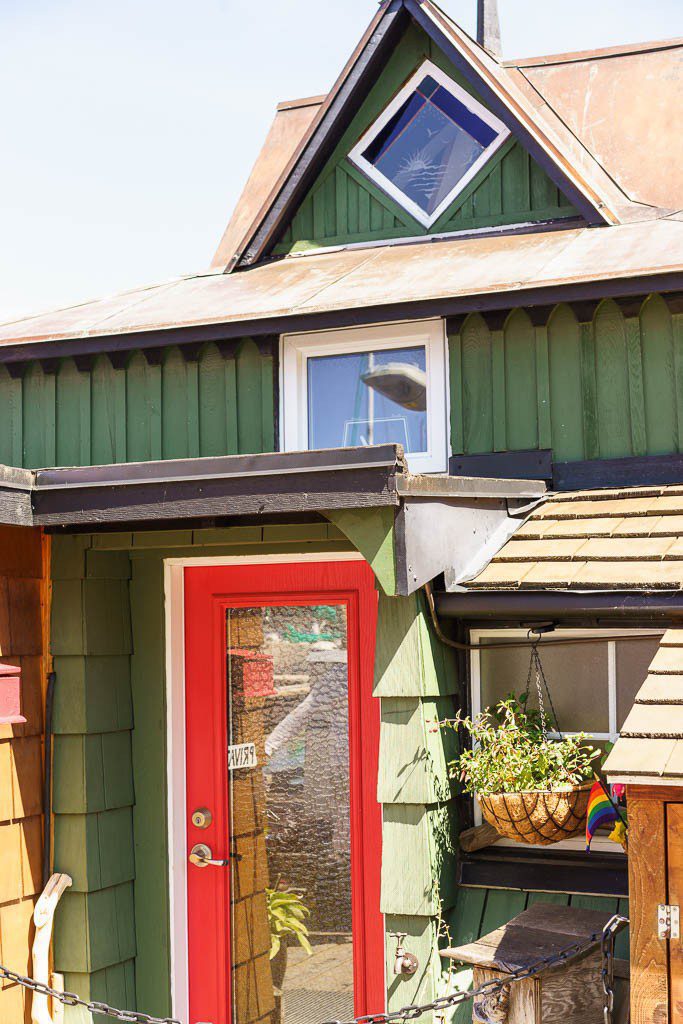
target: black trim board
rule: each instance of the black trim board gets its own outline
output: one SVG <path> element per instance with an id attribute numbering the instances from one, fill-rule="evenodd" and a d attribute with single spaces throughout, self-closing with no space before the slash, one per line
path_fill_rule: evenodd
<path id="1" fill-rule="evenodd" d="M 641 456 L 613 459 L 591 460 L 575 462 L 553 463 L 552 472 L 552 486 L 554 490 L 578 490 L 610 487 L 653 486 L 683 483 L 683 455 L 679 454 L 656 456 Z"/>
<path id="2" fill-rule="evenodd" d="M 437 592 L 434 596 L 437 614 L 444 619 L 464 619 L 489 623 L 493 620 L 502 622 L 543 619 L 618 619 L 622 625 L 626 620 L 647 620 L 654 627 L 672 622 L 680 624 L 683 619 L 683 590 L 626 591 L 612 590 L 599 591 L 541 590 L 463 590 L 455 592 Z"/>
<path id="3" fill-rule="evenodd" d="M 455 316 L 471 313 L 555 305 L 559 303 L 648 295 L 653 292 L 663 293 L 683 291 L 683 272 L 676 271 L 633 278 L 621 278 L 501 291 L 471 296 L 431 299 L 303 314 L 297 313 L 215 324 L 202 324 L 116 334 L 0 344 L 0 363 L 15 364 L 36 360 L 83 355 L 112 354 L 170 346 L 194 345 L 246 337 L 260 338 L 264 335 L 363 326 L 384 322 Z"/>
<path id="4" fill-rule="evenodd" d="M 628 897 L 628 865 L 626 856 L 618 854 L 585 853 L 578 851 L 556 851 L 536 852 L 495 846 L 475 854 L 462 855 L 458 872 L 458 883 L 465 886 L 620 897 Z"/>

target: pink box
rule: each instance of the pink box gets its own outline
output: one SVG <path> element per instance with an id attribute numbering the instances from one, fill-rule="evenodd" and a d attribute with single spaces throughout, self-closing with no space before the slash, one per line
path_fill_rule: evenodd
<path id="1" fill-rule="evenodd" d="M 0 724 L 20 724 L 26 722 L 26 718 L 21 713 L 21 668 L 16 666 L 0 664 Z"/>

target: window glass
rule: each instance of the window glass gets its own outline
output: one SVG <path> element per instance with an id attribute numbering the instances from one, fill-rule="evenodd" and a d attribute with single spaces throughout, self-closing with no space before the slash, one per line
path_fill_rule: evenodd
<path id="1" fill-rule="evenodd" d="M 401 348 L 310 357 L 307 361 L 308 383 L 308 446 L 313 449 L 348 447 L 387 443 L 401 443 L 406 452 L 422 453 L 428 450 L 427 423 L 427 379 L 425 346 Z"/>
<path id="2" fill-rule="evenodd" d="M 542 664 L 558 719 L 558 727 L 564 732 L 609 733 L 608 660 L 608 644 L 603 640 L 581 645 L 539 647 Z M 497 651 L 488 649 L 481 652 L 481 708 L 494 704 L 512 691 L 518 694 L 525 690 L 530 658 L 529 647 Z M 529 707 L 538 707 L 535 680 L 532 676 Z M 509 636 L 500 639 L 501 644 L 514 638 Z M 493 638 L 485 637 L 482 642 L 489 642 Z"/>
<path id="3" fill-rule="evenodd" d="M 363 157 L 408 198 L 414 202 L 427 214 L 433 214 L 483 152 L 497 137 L 498 133 L 442 85 L 427 74 L 362 153 Z"/>
<path id="4" fill-rule="evenodd" d="M 637 694 L 648 674 L 648 669 L 661 640 L 660 635 L 637 640 L 619 641 L 616 644 L 617 704 L 617 726 L 620 730 L 635 700 Z"/>

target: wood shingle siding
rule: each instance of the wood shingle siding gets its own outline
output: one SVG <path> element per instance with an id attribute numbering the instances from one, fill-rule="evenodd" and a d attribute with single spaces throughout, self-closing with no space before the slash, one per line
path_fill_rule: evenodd
<path id="1" fill-rule="evenodd" d="M 0 662 L 21 666 L 22 713 L 27 719 L 25 724 L 0 724 L 0 962 L 24 974 L 31 973 L 32 916 L 36 899 L 42 890 L 42 846 L 43 712 L 47 662 L 46 653 L 46 622 L 42 614 L 49 598 L 43 570 L 47 560 L 47 544 L 38 530 L 1 526 L 0 531 Z M 22 1024 L 30 1019 L 31 1000 L 20 987 L 4 984 L 0 989 L 0 1020 L 5 1024 Z"/>
<path id="2" fill-rule="evenodd" d="M 683 585 L 683 486 L 670 486 L 613 490 L 566 492 L 549 496 L 495 556 L 484 570 L 466 585 L 473 589 L 558 589 L 679 590 Z"/>
<path id="3" fill-rule="evenodd" d="M 683 318 L 677 304 L 655 294 L 643 302 L 618 304 L 610 299 L 597 304 L 558 305 L 554 309 L 514 310 L 508 314 L 473 315 L 449 322 L 451 393 L 451 442 L 454 455 L 551 448 L 555 462 L 675 453 L 683 450 Z"/>
<path id="4" fill-rule="evenodd" d="M 192 351 L 171 346 L 146 354 L 135 350 L 122 358 L 103 355 L 82 361 L 65 358 L 48 364 L 30 363 L 21 375 L 11 376 L 5 367 L 0 367 L 0 463 L 28 468 L 89 465 L 269 451 L 275 449 L 274 386 L 274 352 L 270 343 L 259 346 L 249 338 L 220 348 L 212 343 Z"/>

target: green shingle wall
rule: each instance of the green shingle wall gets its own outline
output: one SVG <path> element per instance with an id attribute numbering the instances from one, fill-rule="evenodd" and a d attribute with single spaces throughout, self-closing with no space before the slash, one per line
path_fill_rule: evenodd
<path id="1" fill-rule="evenodd" d="M 641 304 L 618 304 L 611 299 L 585 307 L 558 306 L 540 322 L 521 309 L 512 311 L 503 323 L 474 313 L 449 330 L 451 394 L 451 444 L 455 455 L 543 448 L 551 448 L 557 461 L 667 454 L 683 451 L 683 315 L 658 295 L 651 295 Z"/>
<path id="2" fill-rule="evenodd" d="M 274 382 L 274 354 L 269 343 L 259 348 L 253 340 L 246 339 L 221 351 L 213 343 L 197 352 L 170 347 L 153 351 L 151 362 L 140 351 L 131 353 L 123 365 L 104 354 L 86 363 L 65 358 L 43 368 L 38 362 L 27 365 L 21 377 L 11 377 L 5 367 L 0 366 L 0 463 L 29 468 L 88 465 L 271 451 L 275 449 Z"/>
<path id="3" fill-rule="evenodd" d="M 65 973 L 67 986 L 79 994 L 159 1015 L 170 1013 L 170 956 L 167 843 L 165 663 L 163 559 L 170 556 L 320 552 L 352 549 L 334 525 L 283 525 L 53 537 L 52 645 L 57 676 L 54 721 L 55 738 L 54 761 L 55 869 L 69 872 L 75 881 L 57 910 L 55 929 L 55 970 Z M 67 1024 L 91 1024 L 80 1010 L 67 1008 Z"/>
<path id="4" fill-rule="evenodd" d="M 408 28 L 319 177 L 306 196 L 276 248 L 278 252 L 321 246 L 468 230 L 490 226 L 576 217 L 576 211 L 540 167 L 514 139 L 508 140 L 430 229 L 426 229 L 352 165 L 347 154 L 408 78 L 426 58 L 432 60 L 469 93 L 475 92 L 456 68 L 452 66 L 424 32 L 414 24 Z"/>
<path id="5" fill-rule="evenodd" d="M 454 657 L 432 634 L 423 597 L 418 593 L 405 598 L 388 597 L 380 591 L 374 693 L 381 698 L 381 716 L 378 799 L 383 804 L 383 841 L 381 907 L 386 916 L 386 955 L 389 1007 L 394 1010 L 412 1001 L 428 1001 L 441 992 L 441 969 L 436 940 L 440 917 L 453 907 L 456 896 L 456 840 L 458 824 L 454 795 L 448 775 L 448 761 L 454 756 L 453 735 L 437 728 L 442 717 L 452 717 L 458 681 Z M 407 932 L 406 948 L 417 955 L 421 966 L 414 976 L 393 977 L 395 942 L 389 932 Z"/>

